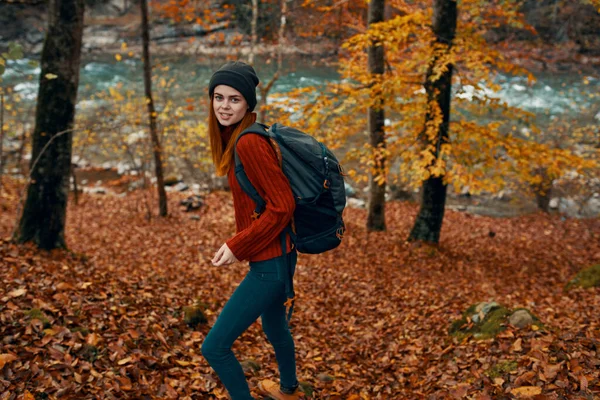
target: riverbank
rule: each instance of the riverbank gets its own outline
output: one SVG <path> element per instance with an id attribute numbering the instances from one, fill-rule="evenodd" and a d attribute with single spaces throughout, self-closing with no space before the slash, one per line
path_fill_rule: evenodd
<path id="1" fill-rule="evenodd" d="M 522 192 L 504 190 L 496 194 L 486 193 L 478 195 L 472 195 L 467 192 L 456 194 L 449 185 L 445 207 L 446 209 L 475 216 L 499 218 L 512 218 L 541 212 L 532 196 L 528 196 Z M 124 173 L 108 166 L 102 167 L 91 166 L 75 169 L 76 185 L 72 185 L 72 191 L 77 187 L 80 192 L 113 195 L 122 197 L 133 191 L 143 189 L 146 185 L 155 185 L 155 179 L 149 172 L 145 179 L 137 174 Z M 565 218 L 575 218 L 592 219 L 600 217 L 600 194 L 596 193 L 586 198 L 580 194 L 566 192 L 563 187 L 556 187 L 550 201 L 548 214 Z M 227 190 L 226 180 L 207 173 L 202 181 L 195 180 L 193 176 L 175 175 L 166 176 L 167 191 L 176 195 L 199 196 L 206 195 L 216 190 Z M 366 209 L 368 195 L 365 184 L 358 184 L 347 180 L 348 208 Z M 388 204 L 397 201 L 404 201 L 414 204 L 420 204 L 420 190 L 407 191 L 392 185 L 388 185 L 386 199 Z"/>
<path id="2" fill-rule="evenodd" d="M 184 26 L 175 26 L 169 23 L 157 22 L 151 28 L 151 54 L 159 56 L 174 56 L 223 57 L 247 59 L 252 50 L 259 57 L 276 58 L 277 52 L 281 51 L 286 56 L 306 57 L 330 65 L 337 64 L 340 50 L 336 42 L 325 37 L 313 39 L 299 38 L 287 38 L 288 42 L 281 48 L 276 44 L 259 43 L 253 50 L 248 36 L 244 35 L 235 29 L 226 28 L 220 23 L 206 30 L 194 25 Z M 490 47 L 495 47 L 516 65 L 524 68 L 533 73 L 555 73 L 576 72 L 580 74 L 596 74 L 600 72 L 600 55 L 579 53 L 579 47 L 573 42 L 564 43 L 560 46 L 538 43 L 513 41 L 508 47 L 505 43 L 498 46 L 490 43 Z M 137 57 L 141 55 L 141 40 L 139 36 L 139 17 L 133 13 L 130 17 L 130 23 L 122 26 L 109 24 L 102 20 L 89 23 L 85 29 L 83 49 L 87 55 L 102 54 L 118 54 L 124 52 L 123 43 L 127 43 L 127 51 Z"/>
<path id="3" fill-rule="evenodd" d="M 245 59 L 252 50 L 260 57 L 273 58 L 279 49 L 278 44 L 262 43 L 252 49 L 248 36 L 234 27 L 230 29 L 224 20 L 206 27 L 191 23 L 176 23 L 151 14 L 151 54 L 158 56 L 193 56 L 201 58 L 226 57 Z M 141 53 L 140 16 L 138 7 L 134 7 L 125 0 L 114 0 L 87 7 L 83 40 L 83 57 L 92 57 L 99 54 L 116 54 L 129 53 L 139 59 Z M 534 73 L 558 72 L 597 73 L 600 69 L 600 49 L 586 48 L 575 40 L 567 38 L 557 44 L 532 38 L 528 40 L 501 42 L 496 46 L 491 41 L 489 46 L 496 47 L 508 59 Z M 45 32 L 45 5 L 33 5 L 0 5 L 0 42 L 17 41 L 22 45 L 27 55 L 38 59 L 42 49 Z M 282 51 L 287 56 L 298 56 L 315 59 L 322 63 L 336 64 L 338 60 L 339 41 L 324 36 L 313 38 L 288 36 Z"/>
<path id="4" fill-rule="evenodd" d="M 151 15 L 150 34 L 152 55 L 163 56 L 233 57 L 246 58 L 252 49 L 249 38 L 234 27 L 229 29 L 227 22 L 217 22 L 207 27 L 191 23 L 182 23 L 176 24 L 167 19 L 162 19 Z M 130 7 L 126 10 L 121 10 L 122 2 L 112 0 L 111 4 L 102 4 L 86 8 L 86 13 L 82 49 L 83 57 L 92 57 L 97 54 L 110 54 L 129 53 L 138 58 L 141 56 L 141 19 L 138 7 Z M 0 43 L 18 42 L 22 47 L 27 57 L 38 58 L 42 50 L 46 26 L 45 6 L 41 4 L 33 5 L 0 5 Z M 288 55 L 311 57 L 325 60 L 334 58 L 338 50 L 333 41 L 323 37 L 311 39 L 289 38 L 287 43 L 280 50 L 277 44 L 259 43 L 253 50 L 258 57 L 273 57 L 279 50 Z"/>

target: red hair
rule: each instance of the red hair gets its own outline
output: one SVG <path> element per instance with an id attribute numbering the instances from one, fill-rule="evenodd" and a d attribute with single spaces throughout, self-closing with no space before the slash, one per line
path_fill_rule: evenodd
<path id="1" fill-rule="evenodd" d="M 216 174 L 219 176 L 226 176 L 233 163 L 234 153 L 234 146 L 237 138 L 241 132 L 253 124 L 257 117 L 255 112 L 247 112 L 235 128 L 225 148 L 223 148 L 223 142 L 221 134 L 222 130 L 214 111 L 212 97 L 209 108 L 209 120 L 208 126 L 210 143 L 213 163 L 216 168 Z"/>

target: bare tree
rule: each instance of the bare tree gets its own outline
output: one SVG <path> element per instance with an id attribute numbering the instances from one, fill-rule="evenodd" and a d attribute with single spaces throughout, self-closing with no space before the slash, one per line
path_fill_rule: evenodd
<path id="1" fill-rule="evenodd" d="M 258 16 L 258 12 L 259 0 L 252 0 L 252 9 L 251 32 L 251 47 L 249 57 L 249 63 L 254 64 L 255 55 L 258 39 L 257 28 Z"/>
<path id="2" fill-rule="evenodd" d="M 145 94 L 149 117 L 149 124 L 152 143 L 155 166 L 155 172 L 157 180 L 157 187 L 159 202 L 159 215 L 163 217 L 168 215 L 167 200 L 164 182 L 162 159 L 162 151 L 157 129 L 157 117 L 153 101 L 152 93 L 151 66 L 149 48 L 149 34 L 148 11 L 147 0 L 141 0 L 140 4 L 142 17 L 143 60 L 144 68 L 144 82 Z"/>
<path id="3" fill-rule="evenodd" d="M 280 24 L 278 34 L 277 61 L 277 68 L 271 80 L 265 85 L 260 85 L 259 88 L 264 106 L 268 105 L 268 94 L 278 79 L 282 70 L 283 58 L 283 54 L 286 42 L 285 33 L 287 23 L 288 1 L 290 0 L 281 0 L 281 11 Z M 266 107 L 262 107 L 261 106 L 260 118 L 263 122 L 266 117 Z"/>

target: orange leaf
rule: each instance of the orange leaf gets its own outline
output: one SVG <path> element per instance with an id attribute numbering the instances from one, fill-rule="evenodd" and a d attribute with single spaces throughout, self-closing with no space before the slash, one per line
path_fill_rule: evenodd
<path id="1" fill-rule="evenodd" d="M 519 398 L 523 398 L 535 396 L 541 394 L 541 388 L 536 386 L 524 386 L 522 387 L 516 388 L 512 390 L 511 389 L 511 393 Z"/>
<path id="2" fill-rule="evenodd" d="M 132 383 L 130 379 L 126 377 L 120 377 L 116 379 L 118 379 L 120 384 L 120 389 L 124 391 L 128 391 L 132 390 Z"/>
<path id="3" fill-rule="evenodd" d="M 57 283 L 56 288 L 59 290 L 67 290 L 74 289 L 74 287 L 70 284 L 66 282 L 62 282 L 58 284 Z"/>
<path id="4" fill-rule="evenodd" d="M 521 352 L 522 350 L 522 340 L 523 339 L 519 338 L 513 343 L 511 350 L 514 352 Z"/>
<path id="5" fill-rule="evenodd" d="M 23 395 L 22 400 L 35 400 L 35 398 L 27 389 Z"/>
<path id="6" fill-rule="evenodd" d="M 131 357 L 127 357 L 123 359 L 122 359 L 117 362 L 118 365 L 122 365 L 126 364 L 132 360 L 132 358 Z"/>
<path id="7" fill-rule="evenodd" d="M 169 346 L 166 340 L 162 334 L 162 333 L 158 331 L 154 333 L 158 338 L 165 346 L 165 347 L 169 348 Z"/>
<path id="8" fill-rule="evenodd" d="M 90 345 L 95 346 L 101 341 L 101 337 L 97 334 L 96 333 L 92 333 L 88 335 L 86 339 L 86 343 Z"/>
<path id="9" fill-rule="evenodd" d="M 536 374 L 534 371 L 528 371 L 519 376 L 515 381 L 515 385 L 520 385 L 524 383 L 534 383 L 531 381 L 535 378 Z"/>
<path id="10" fill-rule="evenodd" d="M 9 363 L 17 359 L 16 355 L 5 353 L 4 354 L 0 354 L 0 369 L 2 369 L 4 365 Z"/>

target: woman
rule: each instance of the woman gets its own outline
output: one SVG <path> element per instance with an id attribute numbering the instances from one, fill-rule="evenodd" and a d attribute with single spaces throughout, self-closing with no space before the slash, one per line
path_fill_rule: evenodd
<path id="1" fill-rule="evenodd" d="M 209 111 L 209 131 L 213 161 L 219 176 L 227 175 L 233 198 L 237 233 L 219 248 L 212 260 L 214 266 L 228 265 L 238 261 L 249 260 L 250 270 L 231 296 L 202 345 L 202 353 L 221 380 L 233 400 L 245 400 L 252 399 L 242 368 L 231 350 L 234 341 L 256 320 L 261 317 L 263 329 L 274 348 L 281 379 L 280 386 L 269 380 L 260 382 L 259 390 L 275 399 L 293 400 L 300 397 L 296 375 L 295 346 L 286 320 L 286 299 L 284 283 L 278 277 L 277 269 L 283 263 L 287 263 L 293 277 L 297 256 L 288 235 L 285 242 L 286 254 L 284 254 L 280 233 L 290 223 L 295 207 L 294 197 L 288 182 L 280 167 L 274 150 L 265 138 L 255 134 L 244 135 L 237 143 L 237 152 L 249 180 L 266 202 L 266 208 L 258 218 L 253 218 L 254 202 L 241 188 L 236 179 L 233 167 L 234 147 L 238 135 L 256 121 L 256 114 L 252 112 L 256 104 L 256 87 L 259 81 L 255 71 L 251 66 L 239 61 L 226 63 L 212 75 L 209 85 L 210 106 Z"/>

